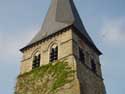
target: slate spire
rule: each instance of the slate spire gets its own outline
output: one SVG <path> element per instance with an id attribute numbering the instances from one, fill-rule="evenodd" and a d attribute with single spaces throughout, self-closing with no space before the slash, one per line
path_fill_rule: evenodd
<path id="1" fill-rule="evenodd" d="M 30 42 L 27 46 L 31 45 L 51 35 L 55 33 L 60 31 L 61 30 L 66 28 L 72 25 L 73 26 L 77 29 L 94 48 L 101 54 L 101 53 L 96 47 L 94 43 L 86 31 L 80 17 L 76 8 L 74 4 L 73 0 L 52 0 L 51 3 L 50 7 L 44 21 L 42 26 L 40 30 Z"/>

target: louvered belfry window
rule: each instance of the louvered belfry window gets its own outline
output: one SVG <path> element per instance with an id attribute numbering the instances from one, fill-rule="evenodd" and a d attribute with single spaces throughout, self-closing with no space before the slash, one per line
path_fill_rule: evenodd
<path id="1" fill-rule="evenodd" d="M 50 62 L 56 61 L 58 58 L 58 46 L 54 45 L 53 45 L 50 50 Z"/>
<path id="2" fill-rule="evenodd" d="M 40 54 L 36 54 L 33 58 L 33 59 L 32 69 L 39 67 L 40 67 L 40 56 L 41 58 Z"/>
<path id="3" fill-rule="evenodd" d="M 93 59 L 91 61 L 91 68 L 93 72 L 96 72 L 96 65 Z"/>
<path id="4" fill-rule="evenodd" d="M 85 63 L 85 56 L 82 48 L 79 47 L 79 58 L 81 62 L 81 63 Z"/>

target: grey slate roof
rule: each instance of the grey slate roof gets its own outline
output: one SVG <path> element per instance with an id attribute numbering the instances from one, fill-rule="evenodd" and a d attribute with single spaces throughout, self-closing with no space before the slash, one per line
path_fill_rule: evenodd
<path id="1" fill-rule="evenodd" d="M 86 31 L 80 17 L 74 4 L 73 0 L 52 0 L 51 3 L 51 5 L 49 9 L 45 19 L 41 28 L 41 29 L 36 35 L 30 42 L 27 46 L 31 45 L 49 36 L 50 35 L 51 35 L 67 27 L 72 25 L 79 30 L 88 41 L 93 46 L 99 51 L 96 47 L 94 43 Z"/>

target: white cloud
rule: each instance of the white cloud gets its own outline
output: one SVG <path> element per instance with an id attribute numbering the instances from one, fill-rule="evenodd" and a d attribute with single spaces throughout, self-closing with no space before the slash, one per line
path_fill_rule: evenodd
<path id="1" fill-rule="evenodd" d="M 122 18 L 118 19 L 109 19 L 104 22 L 101 32 L 101 36 L 104 42 L 105 42 L 109 44 L 125 44 L 125 18 Z"/>

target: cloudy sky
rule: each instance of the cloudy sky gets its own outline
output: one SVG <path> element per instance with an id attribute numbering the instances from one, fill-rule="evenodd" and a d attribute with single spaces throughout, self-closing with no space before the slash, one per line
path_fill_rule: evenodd
<path id="1" fill-rule="evenodd" d="M 125 0 L 74 0 L 80 15 L 87 30 L 90 35 L 99 49 L 103 52 L 103 55 L 100 57 L 102 66 L 102 70 L 107 92 L 107 94 L 125 94 L 125 59 L 125 25 Z M 19 70 L 21 58 L 21 54 L 22 55 L 19 51 L 19 49 L 26 45 L 39 30 L 42 24 L 43 20 L 45 16 L 51 0 L 0 0 L 0 53 L 1 51 L 0 58 L 0 94 L 13 94 L 17 75 L 19 74 Z"/>

